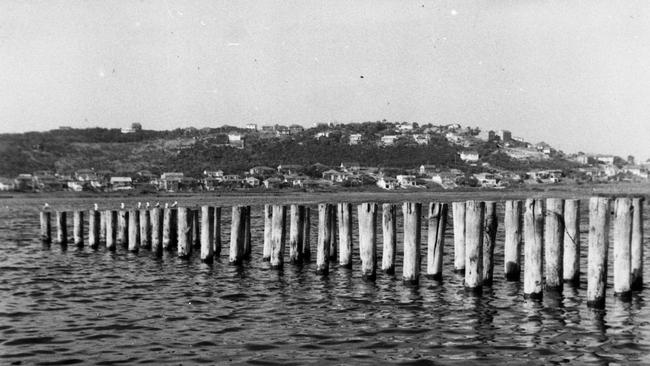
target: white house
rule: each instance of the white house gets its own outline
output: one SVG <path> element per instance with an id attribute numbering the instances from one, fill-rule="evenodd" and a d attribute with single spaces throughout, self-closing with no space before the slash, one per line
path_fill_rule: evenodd
<path id="1" fill-rule="evenodd" d="M 376 185 L 383 189 L 389 190 L 393 190 L 397 188 L 398 187 L 398 183 L 396 179 L 395 178 L 387 177 L 383 177 L 383 176 L 378 179 Z"/>
<path id="2" fill-rule="evenodd" d="M 111 177 L 110 182 L 111 186 L 113 190 L 129 190 L 133 189 L 132 182 L 132 178 L 130 177 Z"/>
<path id="3" fill-rule="evenodd" d="M 462 151 L 460 154 L 461 161 L 462 160 L 466 162 L 476 162 L 479 160 L 479 156 L 478 152 L 474 151 Z"/>
<path id="4" fill-rule="evenodd" d="M 400 137 L 397 135 L 386 135 L 381 137 L 381 144 L 385 146 L 391 146 L 395 144 L 395 141 Z"/>
<path id="5" fill-rule="evenodd" d="M 352 145 L 356 145 L 360 143 L 362 138 L 362 134 L 350 134 L 349 139 L 349 144 Z"/>
<path id="6" fill-rule="evenodd" d="M 243 137 L 241 134 L 237 133 L 231 133 L 229 134 L 228 135 L 229 145 L 233 147 L 239 148 L 243 148 L 244 146 L 244 142 Z"/>
<path id="7" fill-rule="evenodd" d="M 403 188 L 407 188 L 416 186 L 416 177 L 413 175 L 398 175 L 397 174 L 396 179 L 399 185 Z"/>
<path id="8" fill-rule="evenodd" d="M 430 135 L 428 134 L 414 134 L 413 137 L 414 141 L 419 145 L 426 145 L 429 143 L 430 139 Z"/>

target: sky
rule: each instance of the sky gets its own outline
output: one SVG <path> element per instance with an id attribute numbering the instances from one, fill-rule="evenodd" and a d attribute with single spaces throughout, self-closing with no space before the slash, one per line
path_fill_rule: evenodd
<path id="1" fill-rule="evenodd" d="M 530 142 L 544 141 L 566 152 L 604 153 L 650 159 L 650 1 L 530 1 L 526 0 L 422 1 L 264 1 L 66 0 L 28 1 L 4 0 L 0 2 L 0 133 L 55 129 L 60 126 L 85 127 L 123 127 L 139 121 L 145 129 L 279 123 L 309 126 L 317 122 L 404 121 L 439 124 L 456 123 L 484 129 L 506 129 Z"/>

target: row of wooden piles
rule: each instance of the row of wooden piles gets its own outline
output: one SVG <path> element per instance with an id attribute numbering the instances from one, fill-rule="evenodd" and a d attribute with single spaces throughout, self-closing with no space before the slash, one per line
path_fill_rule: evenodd
<path id="1" fill-rule="evenodd" d="M 526 297 L 539 298 L 544 291 L 561 291 L 564 282 L 578 286 L 580 279 L 580 200 L 549 198 L 505 202 L 504 276 L 507 280 L 519 281 L 523 245 L 524 271 L 523 292 Z M 88 212 L 88 245 L 96 249 L 102 240 L 110 251 L 121 245 L 134 252 L 142 248 L 149 249 L 158 255 L 175 248 L 179 257 L 188 258 L 193 250 L 198 250 L 202 261 L 211 262 L 221 254 L 221 207 L 206 206 L 198 210 L 185 207 Z M 613 290 L 625 300 L 633 290 L 641 290 L 643 282 L 643 198 L 622 198 L 592 197 L 589 201 L 588 267 L 587 272 L 587 301 L 590 306 L 601 307 L 605 305 L 610 227 L 610 216 L 613 216 Z M 472 201 L 452 203 L 454 250 L 454 271 L 464 274 L 464 286 L 471 291 L 480 291 L 483 286 L 491 286 L 494 278 L 494 255 L 498 225 L 497 202 Z M 289 209 L 288 262 L 297 264 L 310 261 L 310 207 L 294 204 L 288 207 L 284 205 L 264 205 L 264 257 L 274 269 L 284 267 L 287 209 Z M 316 250 L 316 272 L 322 275 L 328 275 L 330 262 L 337 259 L 340 266 L 351 267 L 353 247 L 353 205 L 349 203 L 318 204 L 318 230 Z M 414 284 L 419 281 L 421 268 L 422 203 L 406 202 L 402 204 L 403 224 L 403 255 L 402 276 L 405 283 Z M 357 206 L 358 246 L 363 278 L 375 279 L 377 271 L 377 227 L 379 207 L 377 203 L 362 203 Z M 427 230 L 426 275 L 439 280 L 443 273 L 444 238 L 448 216 L 448 203 L 430 203 L 426 212 Z M 238 264 L 251 257 L 251 206 L 233 206 L 232 210 L 229 255 L 229 263 Z M 389 275 L 395 272 L 397 254 L 397 204 L 382 204 L 382 246 L 381 270 Z M 73 211 L 73 241 L 78 246 L 84 246 L 84 211 Z M 66 211 L 57 211 L 57 242 L 67 244 Z M 41 238 L 48 244 L 51 240 L 50 211 L 41 211 Z"/>

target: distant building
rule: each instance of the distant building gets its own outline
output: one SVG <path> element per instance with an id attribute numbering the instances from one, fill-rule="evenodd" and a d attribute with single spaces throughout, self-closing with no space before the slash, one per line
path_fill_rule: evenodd
<path id="1" fill-rule="evenodd" d="M 378 179 L 376 183 L 378 187 L 388 190 L 392 190 L 396 189 L 399 185 L 398 181 L 394 178 L 383 176 Z"/>
<path id="2" fill-rule="evenodd" d="M 614 156 L 604 155 L 602 156 L 597 156 L 596 158 L 598 163 L 602 164 L 606 164 L 610 165 L 614 164 L 615 157 Z"/>
<path id="3" fill-rule="evenodd" d="M 246 127 L 247 130 L 257 131 L 258 127 L 257 124 L 256 124 L 250 123 L 252 124 L 247 124 Z"/>
<path id="4" fill-rule="evenodd" d="M 360 169 L 361 168 L 359 163 L 357 162 L 342 162 L 340 165 L 340 167 L 343 171 L 348 172 L 358 172 Z"/>
<path id="5" fill-rule="evenodd" d="M 416 186 L 416 177 L 413 175 L 398 175 L 397 174 L 396 179 L 399 185 L 403 188 L 413 187 Z"/>
<path id="6" fill-rule="evenodd" d="M 228 136 L 229 145 L 233 147 L 240 148 L 244 148 L 244 142 L 243 137 L 241 134 L 237 133 L 229 133 Z"/>
<path id="7" fill-rule="evenodd" d="M 495 175 L 490 173 L 478 173 L 473 175 L 476 180 L 477 178 L 477 180 L 481 187 L 496 187 L 498 183 L 497 179 Z"/>
<path id="8" fill-rule="evenodd" d="M 112 177 L 111 176 L 110 183 L 112 190 L 132 190 L 133 188 L 132 182 L 132 178 L 130 177 Z"/>
<path id="9" fill-rule="evenodd" d="M 6 178 L 0 178 L 0 191 L 10 191 L 15 189 L 15 184 L 13 180 Z"/>
<path id="10" fill-rule="evenodd" d="M 264 176 L 268 176 L 272 175 L 276 173 L 276 169 L 270 167 L 264 166 L 258 166 L 251 168 L 248 172 L 253 175 Z"/>
<path id="11" fill-rule="evenodd" d="M 132 123 L 130 127 L 125 127 L 121 129 L 121 133 L 125 134 L 134 133 L 138 132 L 142 130 L 142 125 L 139 123 Z"/>
<path id="12" fill-rule="evenodd" d="M 437 168 L 436 165 L 421 165 L 418 171 L 420 175 L 429 175 L 434 174 L 437 172 Z"/>
<path id="13" fill-rule="evenodd" d="M 331 131 L 321 131 L 323 132 L 318 132 L 315 136 L 316 139 L 318 139 L 323 137 L 328 138 L 330 137 Z"/>
<path id="14" fill-rule="evenodd" d="M 503 143 L 504 142 L 508 142 L 512 140 L 512 135 L 510 131 L 506 130 L 499 130 L 497 133 L 497 135 Z"/>
<path id="15" fill-rule="evenodd" d="M 275 131 L 275 127 L 270 125 L 263 125 L 262 128 L 262 132 L 269 133 L 274 133 Z"/>
<path id="16" fill-rule="evenodd" d="M 176 192 L 179 190 L 182 180 L 183 182 L 184 174 L 181 172 L 166 172 L 161 175 L 160 181 L 162 189 L 167 191 Z"/>
<path id="17" fill-rule="evenodd" d="M 461 161 L 462 160 L 466 162 L 476 162 L 479 160 L 479 156 L 478 152 L 474 151 L 462 151 L 460 154 Z"/>
<path id="18" fill-rule="evenodd" d="M 356 145 L 360 143 L 362 139 L 362 134 L 350 134 L 349 139 L 349 144 L 352 145 Z"/>
<path id="19" fill-rule="evenodd" d="M 303 132 L 304 131 L 304 127 L 300 125 L 295 124 L 288 127 L 291 134 L 298 134 Z"/>
<path id="20" fill-rule="evenodd" d="M 282 164 L 277 167 L 277 170 L 279 174 L 297 174 L 303 170 L 303 166 L 302 165 L 288 164 Z"/>
<path id="21" fill-rule="evenodd" d="M 249 186 L 252 187 L 256 187 L 260 185 L 260 180 L 257 178 L 251 176 L 244 178 L 244 182 Z"/>
<path id="22" fill-rule="evenodd" d="M 398 135 L 386 135 L 381 137 L 381 144 L 384 146 L 390 146 L 394 145 L 396 141 L 399 137 Z"/>
<path id="23" fill-rule="evenodd" d="M 222 170 L 218 170 L 214 171 L 204 170 L 203 175 L 204 173 L 204 176 L 212 178 L 221 178 L 224 176 L 224 172 Z"/>
<path id="24" fill-rule="evenodd" d="M 419 145 L 426 145 L 429 143 L 430 139 L 430 135 L 428 134 L 414 134 L 413 137 L 414 141 Z"/>

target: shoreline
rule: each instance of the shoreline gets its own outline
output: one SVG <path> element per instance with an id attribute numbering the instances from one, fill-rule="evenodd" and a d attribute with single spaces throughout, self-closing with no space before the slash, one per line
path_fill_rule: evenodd
<path id="1" fill-rule="evenodd" d="M 433 201 L 446 202 L 465 200 L 499 201 L 508 200 L 523 200 L 527 198 L 569 198 L 584 199 L 594 196 L 642 196 L 650 198 L 650 183 L 620 183 L 568 185 L 547 185 L 531 186 L 503 189 L 466 188 L 458 190 L 397 190 L 393 191 L 375 190 L 355 190 L 347 189 L 308 192 L 302 191 L 220 191 L 177 193 L 160 192 L 139 194 L 132 192 L 126 194 L 122 192 L 99 193 L 87 192 L 39 192 L 35 193 L 9 192 L 0 195 L 3 206 L 23 205 L 39 209 L 45 201 L 54 209 L 79 208 L 80 204 L 86 206 L 86 201 L 97 201 L 102 209 L 117 208 L 123 202 L 128 205 L 134 204 L 139 201 L 147 201 L 152 204 L 178 201 L 182 206 L 199 206 L 203 204 L 211 204 L 227 206 L 238 205 L 289 204 L 293 203 L 308 204 L 316 204 L 324 202 L 343 202 L 358 203 L 365 202 L 392 203 L 408 201 L 429 202 Z"/>

